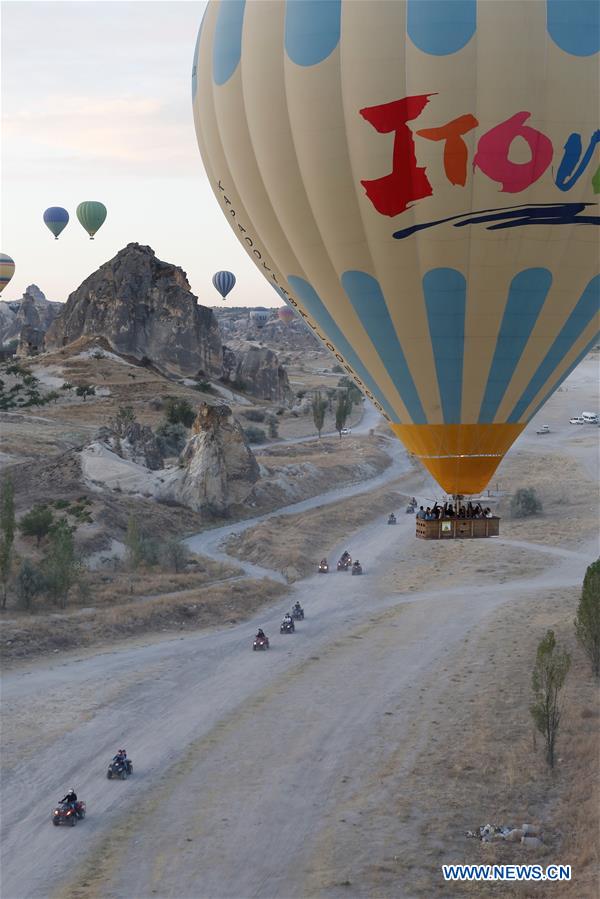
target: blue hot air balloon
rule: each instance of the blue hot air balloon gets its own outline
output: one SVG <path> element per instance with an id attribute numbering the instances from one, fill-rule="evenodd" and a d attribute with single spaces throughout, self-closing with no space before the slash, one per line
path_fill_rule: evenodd
<path id="1" fill-rule="evenodd" d="M 224 301 L 235 285 L 236 281 L 234 274 L 228 271 L 219 271 L 213 276 L 212 281 L 215 288 L 221 296 Z"/>
<path id="2" fill-rule="evenodd" d="M 44 211 L 43 218 L 44 222 L 53 235 L 56 240 L 69 222 L 69 215 L 66 209 L 59 207 L 50 207 Z"/>

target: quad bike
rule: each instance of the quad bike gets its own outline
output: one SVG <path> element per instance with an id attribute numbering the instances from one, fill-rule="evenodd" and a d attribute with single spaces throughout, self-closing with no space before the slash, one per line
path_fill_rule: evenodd
<path id="1" fill-rule="evenodd" d="M 107 774 L 107 779 L 119 778 L 123 780 L 133 773 L 133 766 L 131 760 L 127 759 L 124 763 L 112 760 L 108 767 Z"/>
<path id="2" fill-rule="evenodd" d="M 267 650 L 270 648 L 269 644 L 269 640 L 267 636 L 263 637 L 255 637 L 253 643 L 253 651 L 262 650 Z"/>
<path id="3" fill-rule="evenodd" d="M 62 824 L 67 824 L 71 826 L 76 826 L 77 820 L 81 820 L 85 817 L 86 811 L 86 806 L 84 801 L 77 801 L 73 807 L 70 803 L 59 803 L 52 813 L 52 821 L 55 826 Z"/>

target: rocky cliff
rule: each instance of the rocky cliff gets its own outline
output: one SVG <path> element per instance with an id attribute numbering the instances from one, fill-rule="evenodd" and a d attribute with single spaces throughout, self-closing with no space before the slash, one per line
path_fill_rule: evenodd
<path id="1" fill-rule="evenodd" d="M 86 279 L 69 297 L 65 306 L 46 334 L 46 348 L 51 349 L 61 347 L 83 336 L 104 336 L 115 350 L 141 359 L 145 357 L 164 369 L 190 377 L 217 377 L 221 376 L 222 350 L 218 324 L 211 310 L 198 304 L 182 269 L 158 259 L 150 247 L 131 243 Z"/>
<path id="2" fill-rule="evenodd" d="M 0 302 L 0 345 L 19 339 L 24 328 L 33 329 L 44 334 L 58 313 L 63 304 L 47 300 L 44 294 L 37 285 L 33 284 L 27 287 L 23 296 L 20 300 L 5 302 Z"/>
<path id="3" fill-rule="evenodd" d="M 259 467 L 240 426 L 233 418 L 230 408 L 224 405 L 215 406 L 203 404 L 194 423 L 191 436 L 181 456 L 181 462 L 184 467 L 183 477 L 174 490 L 177 501 L 195 511 L 226 515 L 231 506 L 242 503 L 248 496 L 259 477 Z"/>
<path id="4" fill-rule="evenodd" d="M 244 351 L 234 353 L 229 347 L 224 347 L 223 362 L 223 380 L 258 398 L 274 402 L 287 403 L 292 395 L 286 370 L 280 363 L 276 353 L 265 347 L 252 346 Z"/>

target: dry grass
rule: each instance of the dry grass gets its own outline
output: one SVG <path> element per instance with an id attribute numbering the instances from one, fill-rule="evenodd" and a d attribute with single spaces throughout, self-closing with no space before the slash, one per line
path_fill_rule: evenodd
<path id="1" fill-rule="evenodd" d="M 286 591 L 285 586 L 270 580 L 240 579 L 191 590 L 183 597 L 174 595 L 97 609 L 90 609 L 88 613 L 76 613 L 30 618 L 25 622 L 4 622 L 2 644 L 2 662 L 6 665 L 12 662 L 51 652 L 77 650 L 105 643 L 111 643 L 153 632 L 186 631 L 231 623 L 250 617 L 258 608 L 274 601 Z"/>
<path id="2" fill-rule="evenodd" d="M 361 815 L 360 832 L 336 829 L 324 835 L 319 877 L 321 883 L 333 883 L 342 870 L 370 896 L 444 897 L 560 897 L 564 899 L 595 899 L 598 895 L 600 783 L 598 761 L 600 718 L 597 683 L 592 682 L 589 665 L 575 641 L 572 625 L 578 590 L 556 590 L 545 596 L 509 603 L 482 624 L 446 662 L 447 682 L 422 682 L 417 690 L 434 692 L 439 712 L 430 724 L 428 741 L 407 766 L 405 739 L 402 750 L 395 751 L 392 730 L 385 755 L 373 760 L 372 778 L 353 801 L 353 811 Z M 531 698 L 531 674 L 537 643 L 550 626 L 572 654 L 573 664 L 565 691 L 565 712 L 557 748 L 558 762 L 554 773 L 544 763 L 542 739 L 534 733 L 528 709 Z M 570 884 L 444 883 L 440 870 L 443 863 L 508 863 L 571 864 L 574 875 Z M 530 823 L 542 825 L 545 848 L 528 851 L 519 844 L 503 843 L 484 844 L 464 836 L 465 831 L 486 823 L 515 825 Z"/>
<path id="3" fill-rule="evenodd" d="M 203 557 L 196 557 L 192 570 L 179 573 L 161 571 L 143 568 L 129 573 L 122 571 L 112 574 L 93 572 L 88 577 L 91 599 L 95 606 L 103 606 L 135 602 L 142 598 L 186 592 L 213 582 L 241 575 L 241 569 Z"/>

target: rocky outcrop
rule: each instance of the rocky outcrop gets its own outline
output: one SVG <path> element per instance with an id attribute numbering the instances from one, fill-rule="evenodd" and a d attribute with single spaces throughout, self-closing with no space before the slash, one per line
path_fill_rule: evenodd
<path id="1" fill-rule="evenodd" d="M 190 377 L 220 377 L 222 369 L 222 349 L 219 329 L 212 310 L 199 304 L 189 285 L 186 275 L 181 268 L 158 259 L 150 247 L 131 243 L 86 279 L 69 297 L 62 312 L 52 324 L 46 336 L 46 346 L 50 349 L 61 347 L 85 336 L 104 336 L 115 351 L 139 358 L 147 358 L 160 368 Z"/>
<path id="2" fill-rule="evenodd" d="M 234 419 L 228 406 L 203 404 L 194 423 L 191 436 L 181 456 L 181 463 L 184 468 L 183 478 L 174 486 L 175 498 L 182 504 L 195 511 L 206 512 L 222 515 L 228 513 L 230 507 L 241 503 L 248 497 L 259 477 L 259 467 L 240 426 Z"/>
<path id="3" fill-rule="evenodd" d="M 270 349 L 263 347 L 252 346 L 236 357 L 236 364 L 234 369 L 230 361 L 226 369 L 224 363 L 224 380 L 228 380 L 234 386 L 260 399 L 283 403 L 288 402 L 291 397 L 291 391 L 286 370 L 279 362 L 277 355 Z M 232 354 L 232 350 L 228 350 L 228 354 Z"/>
<path id="4" fill-rule="evenodd" d="M 44 339 L 45 333 L 43 329 L 32 325 L 26 324 L 21 329 L 16 353 L 17 357 L 25 358 L 36 356 L 44 350 Z"/>
<path id="5" fill-rule="evenodd" d="M 130 422 L 119 435 L 112 428 L 106 427 L 101 428 L 97 435 L 96 439 L 114 452 L 121 458 L 143 466 L 152 471 L 163 469 L 163 457 L 158 439 L 150 427 L 146 425 L 142 425 L 138 422 Z"/>
<path id="6" fill-rule="evenodd" d="M 41 331 L 43 336 L 61 308 L 62 304 L 48 300 L 38 286 L 33 284 L 28 287 L 20 300 L 5 302 L 0 302 L 0 344 L 5 344 L 21 338 L 21 333 L 25 327 Z"/>

